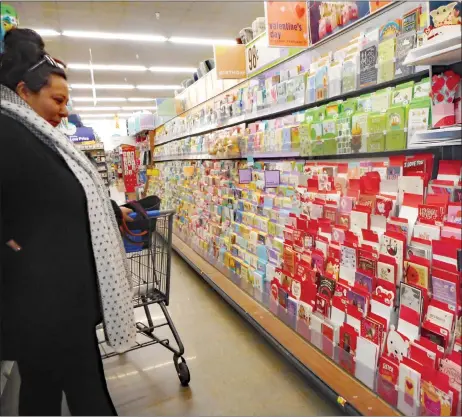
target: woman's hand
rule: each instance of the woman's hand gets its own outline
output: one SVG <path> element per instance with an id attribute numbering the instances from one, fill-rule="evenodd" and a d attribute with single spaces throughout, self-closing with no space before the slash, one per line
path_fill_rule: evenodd
<path id="1" fill-rule="evenodd" d="M 131 222 L 134 220 L 128 215 L 134 211 L 126 207 L 120 207 L 120 209 L 122 213 L 123 218 L 125 221 L 126 222 Z"/>

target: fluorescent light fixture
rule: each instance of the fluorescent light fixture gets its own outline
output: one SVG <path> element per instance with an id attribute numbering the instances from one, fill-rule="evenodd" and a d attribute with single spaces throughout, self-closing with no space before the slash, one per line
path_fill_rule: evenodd
<path id="1" fill-rule="evenodd" d="M 86 106 L 80 107 L 79 106 L 75 107 L 76 112 L 77 111 L 113 111 L 120 110 L 120 107 L 96 107 Z"/>
<path id="2" fill-rule="evenodd" d="M 117 115 L 120 117 L 128 117 L 132 116 L 132 113 L 111 113 L 91 114 L 86 114 L 78 113 L 82 120 L 88 119 L 91 118 L 112 118 L 116 116 Z"/>
<path id="3" fill-rule="evenodd" d="M 134 97 L 135 98 L 128 98 L 128 101 L 131 102 L 149 102 L 157 100 L 155 99 L 157 98 L 153 98 L 139 97 L 138 98 Z"/>
<path id="4" fill-rule="evenodd" d="M 235 45 L 237 44 L 236 40 L 230 39 L 224 39 L 202 38 L 179 37 L 172 37 L 167 40 L 173 43 L 185 44 L 204 45 Z"/>
<path id="5" fill-rule="evenodd" d="M 126 98 L 116 97 L 97 97 L 96 101 L 99 102 L 126 102 L 127 100 Z M 71 100 L 73 102 L 93 102 L 93 97 L 72 97 Z"/>
<path id="6" fill-rule="evenodd" d="M 166 37 L 158 35 L 144 34 L 122 33 L 103 32 L 83 31 L 66 30 L 62 32 L 63 36 L 78 38 L 88 38 L 95 39 L 116 40 L 129 41 L 152 42 L 164 42 L 168 39 Z"/>
<path id="7" fill-rule="evenodd" d="M 135 88 L 135 86 L 126 84 L 116 85 L 118 84 L 95 84 L 94 86 L 96 89 L 115 90 L 130 90 Z M 73 89 L 93 89 L 93 84 L 72 84 L 69 86 Z"/>
<path id="8" fill-rule="evenodd" d="M 77 70 L 90 70 L 91 66 L 94 71 L 110 71 L 143 72 L 148 70 L 147 67 L 136 65 L 117 65 L 91 64 L 93 65 L 83 63 L 71 63 L 66 65 L 68 69 Z"/>
<path id="9" fill-rule="evenodd" d="M 170 67 L 154 66 L 149 68 L 149 71 L 154 72 L 165 72 L 184 73 L 194 73 L 197 69 L 198 68 L 190 67 Z"/>
<path id="10" fill-rule="evenodd" d="M 124 106 L 120 109 L 125 110 L 155 110 L 158 108 L 155 106 Z"/>
<path id="11" fill-rule="evenodd" d="M 174 90 L 182 87 L 178 85 L 138 85 L 135 87 L 139 90 Z"/>
<path id="12" fill-rule="evenodd" d="M 32 29 L 36 32 L 41 36 L 44 37 L 56 37 L 61 35 L 61 33 L 55 30 L 51 29 Z"/>

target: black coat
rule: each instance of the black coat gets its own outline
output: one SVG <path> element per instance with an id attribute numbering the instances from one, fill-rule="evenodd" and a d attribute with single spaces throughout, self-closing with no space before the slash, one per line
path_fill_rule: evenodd
<path id="1" fill-rule="evenodd" d="M 36 356 L 42 359 L 65 351 L 70 347 L 78 345 L 79 340 L 101 320 L 101 313 L 97 283 L 96 267 L 91 243 L 86 200 L 83 188 L 61 157 L 42 142 L 20 123 L 4 115 L 0 115 L 0 250 L 1 285 L 0 289 L 1 351 L 1 360 L 16 360 L 22 357 L 32 358 Z M 16 253 L 5 243 L 13 239 L 22 249 Z"/>

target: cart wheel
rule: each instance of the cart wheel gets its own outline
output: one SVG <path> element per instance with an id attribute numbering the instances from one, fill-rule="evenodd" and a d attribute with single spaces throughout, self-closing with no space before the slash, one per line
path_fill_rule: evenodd
<path id="1" fill-rule="evenodd" d="M 190 379 L 190 374 L 189 369 L 185 361 L 178 364 L 178 376 L 180 380 L 180 382 L 183 387 L 187 387 L 189 385 Z"/>

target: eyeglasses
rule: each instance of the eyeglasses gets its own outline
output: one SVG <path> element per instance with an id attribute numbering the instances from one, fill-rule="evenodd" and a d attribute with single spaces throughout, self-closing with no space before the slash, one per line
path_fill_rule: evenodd
<path id="1" fill-rule="evenodd" d="M 43 59 L 36 64 L 29 68 L 27 72 L 31 72 L 35 70 L 44 64 L 48 64 L 56 68 L 64 69 L 66 67 L 62 64 L 61 66 L 55 59 L 48 55 L 44 55 Z"/>

